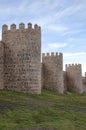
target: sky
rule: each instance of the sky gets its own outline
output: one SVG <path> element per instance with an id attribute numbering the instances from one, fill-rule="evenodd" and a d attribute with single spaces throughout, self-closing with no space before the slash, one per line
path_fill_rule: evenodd
<path id="1" fill-rule="evenodd" d="M 39 24 L 37 25 L 41 26 L 42 34 L 42 51 L 43 53 L 50 52 L 48 53 L 55 52 L 62 52 L 63 54 L 63 63 L 64 63 L 63 67 L 65 71 L 65 64 L 73 64 L 77 63 L 78 64 L 82 64 L 82 72 L 83 76 L 85 71 L 86 73 L 86 0 L 0 0 L 0 41 L 2 38 L 1 39 L 2 26 L 3 24 L 7 24 L 10 28 L 10 25 L 14 23 L 18 26 L 21 22 L 24 22 L 26 27 L 27 27 L 27 23 L 31 22 L 33 25 L 34 27 L 34 24 Z"/>

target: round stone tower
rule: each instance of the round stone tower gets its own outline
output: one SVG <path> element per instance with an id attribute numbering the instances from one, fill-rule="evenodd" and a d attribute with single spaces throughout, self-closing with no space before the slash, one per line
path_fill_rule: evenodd
<path id="1" fill-rule="evenodd" d="M 42 58 L 43 68 L 42 66 L 43 70 L 43 87 L 50 90 L 55 91 L 59 93 L 63 93 L 64 92 L 63 77 L 63 55 L 62 53 L 58 53 L 54 54 L 56 53 L 50 53 L 52 54 L 46 53 L 48 54 L 42 54 Z"/>
<path id="2" fill-rule="evenodd" d="M 19 26 L 19 28 L 17 29 L 15 24 L 12 24 L 9 30 L 7 25 L 3 25 L 2 30 L 2 40 L 4 43 L 4 88 L 10 90 L 21 91 L 30 93 L 34 93 L 38 94 L 41 93 L 41 29 L 36 23 L 32 29 L 32 24 L 30 23 L 28 23 L 28 27 L 26 29 L 24 23 L 20 23 Z"/>
<path id="3" fill-rule="evenodd" d="M 78 93 L 83 93 L 82 79 L 82 71 L 81 64 L 74 64 L 76 65 L 72 64 L 73 65 L 68 64 L 70 65 L 66 65 L 66 74 L 67 78 L 66 76 L 67 84 L 67 89 L 70 91 Z"/>

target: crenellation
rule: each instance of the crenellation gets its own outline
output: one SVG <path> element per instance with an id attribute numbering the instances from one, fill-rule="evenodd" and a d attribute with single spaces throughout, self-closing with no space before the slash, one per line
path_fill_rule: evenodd
<path id="1" fill-rule="evenodd" d="M 76 63 L 74 64 L 67 64 L 65 68 L 68 69 L 72 69 L 70 68 L 75 69 L 81 69 L 81 64 Z"/>
<path id="2" fill-rule="evenodd" d="M 42 53 L 42 57 L 46 56 L 45 55 L 45 53 Z"/>
<path id="3" fill-rule="evenodd" d="M 60 52 L 57 54 L 62 57 L 64 55 Z"/>
<path id="4" fill-rule="evenodd" d="M 16 31 L 16 24 L 11 24 L 10 27 L 11 32 L 12 31 Z"/>
<path id="5" fill-rule="evenodd" d="M 61 59 L 63 59 L 63 55 L 60 51 L 58 54 L 58 57 Z"/>
<path id="6" fill-rule="evenodd" d="M 32 29 L 32 23 L 28 23 L 28 28 L 29 30 Z"/>
<path id="7" fill-rule="evenodd" d="M 49 57 L 55 57 L 62 58 L 63 56 L 63 54 L 58 52 L 55 53 L 53 52 L 49 53 L 42 53 L 42 56 Z"/>
<path id="8" fill-rule="evenodd" d="M 65 71 L 67 69 L 68 65 L 66 63 L 65 66 Z"/>
<path id="9" fill-rule="evenodd" d="M 46 56 L 50 56 L 50 53 L 46 53 Z"/>
<path id="10" fill-rule="evenodd" d="M 41 27 L 36 24 L 34 26 L 34 31 L 37 32 L 41 32 Z"/>
<path id="11" fill-rule="evenodd" d="M 51 56 L 54 56 L 54 52 L 51 52 Z"/>
<path id="12" fill-rule="evenodd" d="M 39 25 L 39 31 L 41 31 L 41 27 Z"/>
<path id="13" fill-rule="evenodd" d="M 14 33 L 18 32 L 18 33 L 22 31 L 24 32 L 28 32 L 28 31 L 32 33 L 33 34 L 37 32 L 37 33 L 41 34 L 41 27 L 36 24 L 35 24 L 33 29 L 32 27 L 32 23 L 28 23 L 28 27 L 26 28 L 25 29 L 25 25 L 22 21 L 19 25 L 19 28 L 16 28 L 16 24 L 11 24 L 9 30 L 8 27 L 5 23 L 2 27 L 2 31 L 3 33 L 10 32 L 8 33 L 12 32 L 16 32 Z"/>
<path id="14" fill-rule="evenodd" d="M 25 28 L 25 24 L 24 23 L 20 23 L 19 25 L 19 29 L 22 30 L 26 29 Z"/>
<path id="15" fill-rule="evenodd" d="M 58 54 L 60 53 L 56 52 L 56 56 L 60 55 Z"/>
<path id="16" fill-rule="evenodd" d="M 39 26 L 36 24 L 35 23 L 34 28 L 36 31 L 39 30 Z"/>
<path id="17" fill-rule="evenodd" d="M 71 67 L 71 64 L 67 65 L 70 67 Z"/>
<path id="18" fill-rule="evenodd" d="M 76 64 L 72 64 L 71 67 L 74 67 L 75 65 Z"/>
<path id="19" fill-rule="evenodd" d="M 8 28 L 8 27 L 5 23 L 2 27 L 2 33 L 7 32 Z"/>

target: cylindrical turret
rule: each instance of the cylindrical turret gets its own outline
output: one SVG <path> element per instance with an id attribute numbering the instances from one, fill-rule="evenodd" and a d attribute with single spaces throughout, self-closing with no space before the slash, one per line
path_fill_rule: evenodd
<path id="1" fill-rule="evenodd" d="M 67 83 L 67 89 L 70 91 L 78 93 L 83 93 L 82 79 L 82 71 L 81 64 L 75 64 L 69 65 L 71 64 L 67 65 L 66 64 L 66 69 Z"/>
<path id="2" fill-rule="evenodd" d="M 20 91 L 36 94 L 42 93 L 41 92 L 41 35 L 40 31 L 36 31 L 36 28 L 32 29 L 32 25 L 33 24 L 29 23 L 27 28 L 26 29 L 24 23 L 20 23 L 19 25 L 19 29 L 16 29 L 16 25 L 14 24 L 11 25 L 10 30 L 7 30 L 7 25 L 3 25 L 3 37 L 2 41 L 4 42 L 4 83 L 5 89 L 11 90 Z"/>
<path id="3" fill-rule="evenodd" d="M 64 91 L 63 76 L 63 57 L 62 53 L 56 53 L 56 54 L 52 52 L 50 55 L 49 53 L 45 54 L 43 53 L 42 57 L 43 69 L 43 77 L 44 75 L 43 82 L 43 87 L 47 89 L 49 89 L 53 91 L 55 91 L 59 93 L 63 93 Z"/>

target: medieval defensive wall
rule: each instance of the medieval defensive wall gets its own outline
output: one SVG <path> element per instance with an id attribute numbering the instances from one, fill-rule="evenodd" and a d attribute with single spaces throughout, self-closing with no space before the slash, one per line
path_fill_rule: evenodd
<path id="1" fill-rule="evenodd" d="M 59 93 L 64 93 L 65 91 L 69 91 L 73 92 L 80 93 L 86 92 L 86 77 L 82 77 L 82 68 L 81 64 L 78 64 L 66 65 L 66 69 L 64 73 L 63 70 L 63 55 L 60 51 L 60 53 L 53 53 L 55 52 L 49 53 L 44 54 L 46 53 L 41 54 L 41 31 L 41 27 L 36 24 L 35 23 L 34 28 L 31 23 L 28 23 L 26 29 L 24 23 L 20 23 L 18 29 L 15 24 L 11 24 L 9 28 L 5 23 L 2 27 L 2 41 L 0 41 L 0 89 L 10 90 L 15 91 L 19 91 L 36 94 L 40 94 L 43 87 L 44 88 L 49 89 L 49 90 L 58 92 Z M 41 56 L 42 54 L 42 63 L 41 60 Z"/>

